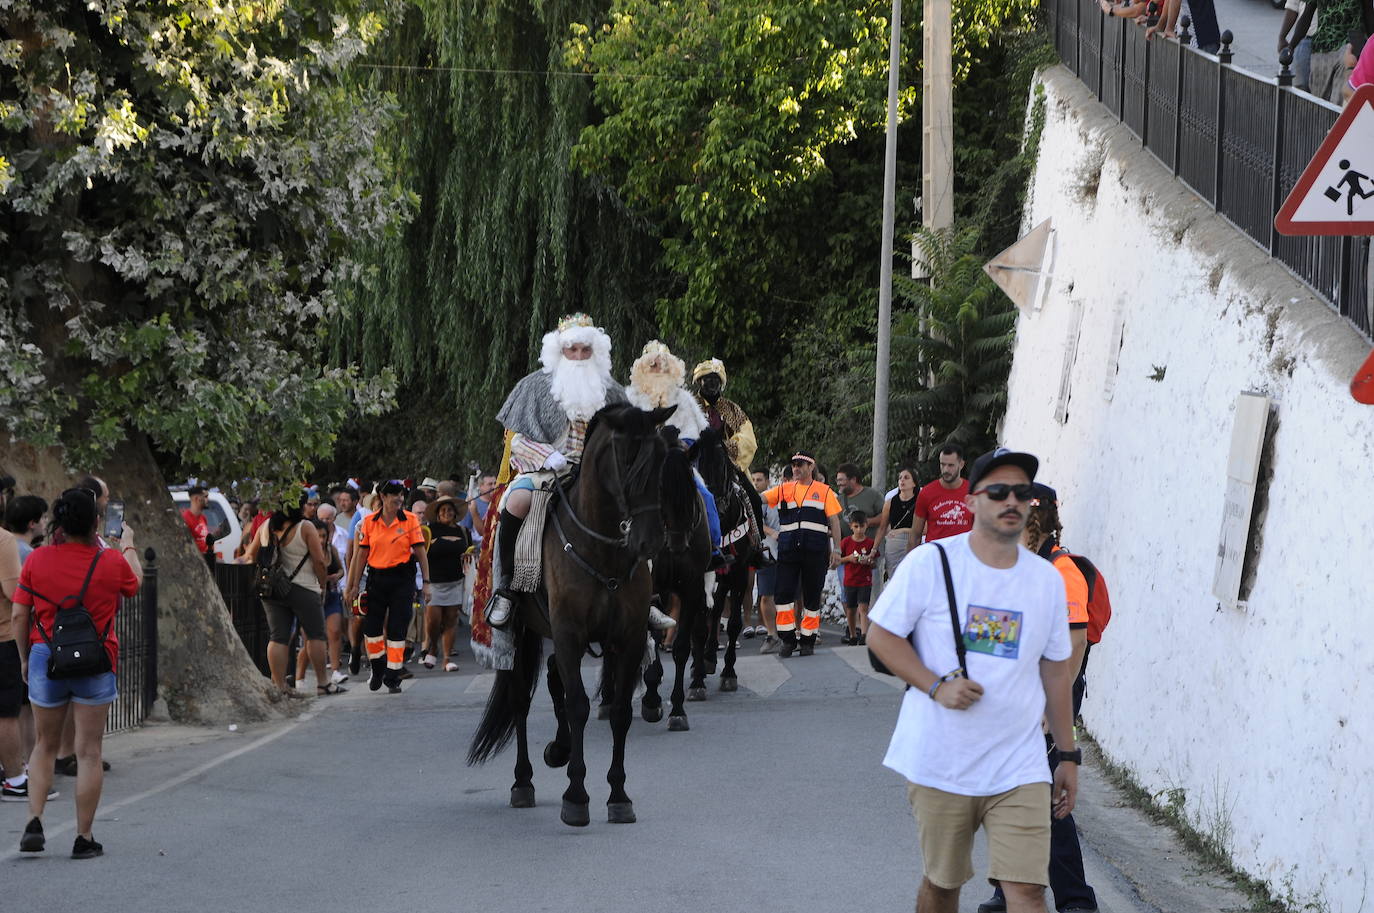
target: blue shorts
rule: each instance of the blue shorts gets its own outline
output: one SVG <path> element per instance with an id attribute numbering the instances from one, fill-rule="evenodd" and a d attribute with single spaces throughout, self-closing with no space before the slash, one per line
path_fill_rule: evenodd
<path id="1" fill-rule="evenodd" d="M 47 678 L 46 669 L 51 653 L 45 643 L 32 644 L 29 660 L 28 679 L 29 702 L 35 706 L 51 709 L 65 706 L 70 702 L 93 706 L 101 706 L 113 703 L 117 696 L 117 682 L 115 673 L 111 672 L 71 679 L 51 680 Z"/>
<path id="2" fill-rule="evenodd" d="M 775 596 L 777 569 L 775 564 L 768 567 L 755 569 L 755 581 L 758 597 L 771 597 Z"/>
<path id="3" fill-rule="evenodd" d="M 336 590 L 330 590 L 325 593 L 323 608 L 325 619 L 333 615 L 343 613 L 343 607 L 342 594 Z"/>

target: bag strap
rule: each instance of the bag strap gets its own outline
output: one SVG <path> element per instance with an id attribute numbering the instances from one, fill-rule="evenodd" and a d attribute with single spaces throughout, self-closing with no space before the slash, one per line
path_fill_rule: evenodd
<path id="1" fill-rule="evenodd" d="M 77 598 L 76 604 L 85 607 L 84 598 L 96 568 L 105 550 L 97 547 L 97 551 L 90 565 Z"/>
<path id="2" fill-rule="evenodd" d="M 967 679 L 968 676 L 966 657 L 966 649 L 958 615 L 957 604 L 949 561 L 945 549 L 938 543 L 932 543 L 939 551 L 947 597 L 956 653 L 958 660 L 958 668 Z"/>

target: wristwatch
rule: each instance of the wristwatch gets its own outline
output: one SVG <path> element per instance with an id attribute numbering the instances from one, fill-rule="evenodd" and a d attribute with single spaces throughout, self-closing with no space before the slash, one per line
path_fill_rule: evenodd
<path id="1" fill-rule="evenodd" d="M 1067 762 L 1071 762 L 1081 766 L 1082 764 L 1082 753 L 1081 749 L 1076 749 L 1072 751 L 1059 750 L 1057 753 L 1057 759 L 1059 763 Z"/>

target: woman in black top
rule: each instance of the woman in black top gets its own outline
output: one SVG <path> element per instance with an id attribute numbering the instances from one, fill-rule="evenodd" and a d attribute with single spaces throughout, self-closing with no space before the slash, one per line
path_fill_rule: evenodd
<path id="1" fill-rule="evenodd" d="M 428 506 L 425 517 L 433 538 L 428 550 L 432 598 L 426 609 L 426 642 L 422 663 L 427 668 L 433 668 L 437 662 L 436 650 L 442 648 L 446 671 L 457 672 L 459 667 L 452 660 L 458 618 L 465 600 L 465 569 L 473 543 L 470 532 L 458 524 L 467 509 L 464 501 L 443 495 Z"/>
<path id="2" fill-rule="evenodd" d="M 899 471 L 897 479 L 897 493 L 885 502 L 876 538 L 882 545 L 885 567 L 885 580 L 890 578 L 908 551 L 915 547 L 913 532 L 913 520 L 917 494 L 914 475 L 910 469 L 904 468 Z"/>

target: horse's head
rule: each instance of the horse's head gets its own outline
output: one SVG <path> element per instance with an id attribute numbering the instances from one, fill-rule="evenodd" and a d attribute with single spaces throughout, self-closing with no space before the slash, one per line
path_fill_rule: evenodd
<path id="1" fill-rule="evenodd" d="M 720 434 L 714 428 L 705 428 L 689 452 L 708 488 L 718 497 L 724 494 L 730 477 L 729 460 Z"/>
<path id="2" fill-rule="evenodd" d="M 653 557 L 663 548 L 664 531 L 661 513 L 661 477 L 667 446 L 657 427 L 674 413 L 675 406 L 646 411 L 627 404 L 615 404 L 602 409 L 589 425 L 583 465 L 597 473 L 599 486 L 611 498 L 629 549 L 642 558 Z"/>

